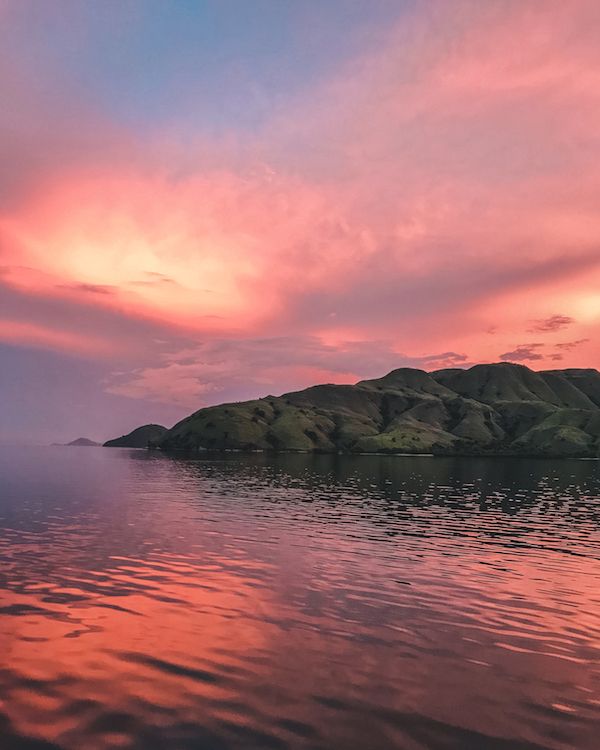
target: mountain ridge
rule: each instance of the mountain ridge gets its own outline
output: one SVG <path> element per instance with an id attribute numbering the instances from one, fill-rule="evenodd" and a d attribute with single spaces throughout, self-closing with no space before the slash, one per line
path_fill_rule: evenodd
<path id="1" fill-rule="evenodd" d="M 150 423 L 139 427 L 124 435 L 104 442 L 102 447 L 147 448 L 149 443 L 158 441 L 168 429 L 162 425 Z"/>
<path id="2" fill-rule="evenodd" d="M 321 384 L 299 391 L 247 401 L 202 408 L 179 422 L 151 444 L 165 451 L 254 450 L 365 453 L 412 453 L 597 457 L 600 451 L 600 373 L 593 369 L 575 369 L 534 371 L 522 365 L 505 362 L 472 366 L 468 369 L 450 368 L 429 372 L 411 368 L 398 368 L 379 378 L 363 380 L 353 385 Z"/>

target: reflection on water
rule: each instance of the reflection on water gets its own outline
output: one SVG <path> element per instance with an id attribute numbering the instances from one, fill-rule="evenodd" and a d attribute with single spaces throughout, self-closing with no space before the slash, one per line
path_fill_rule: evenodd
<path id="1" fill-rule="evenodd" d="M 221 750 L 228 748 L 407 748 L 569 748 L 596 750 L 600 717 L 600 468 L 597 462 L 375 457 L 257 456 L 187 461 L 139 451 L 52 448 L 0 449 L 0 735 L 2 748 L 197 748 Z"/>

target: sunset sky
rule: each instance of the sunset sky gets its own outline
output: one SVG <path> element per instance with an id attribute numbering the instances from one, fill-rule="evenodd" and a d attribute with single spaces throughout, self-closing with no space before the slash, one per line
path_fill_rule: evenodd
<path id="1" fill-rule="evenodd" d="M 203 405 L 285 392 L 319 382 L 354 382 L 404 365 L 430 369 L 505 360 L 541 369 L 600 366 L 600 3 L 595 0 L 73 0 L 0 0 L 0 442 L 111 438 L 150 420 L 168 425 Z"/>

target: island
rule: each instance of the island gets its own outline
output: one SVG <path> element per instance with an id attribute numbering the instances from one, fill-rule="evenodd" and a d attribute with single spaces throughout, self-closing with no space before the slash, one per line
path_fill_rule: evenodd
<path id="1" fill-rule="evenodd" d="M 154 444 L 161 439 L 168 429 L 162 425 L 154 424 L 148 424 L 139 427 L 127 434 L 103 443 L 104 447 L 146 448 L 151 444 Z"/>
<path id="2" fill-rule="evenodd" d="M 68 443 L 55 443 L 52 445 L 59 445 L 69 447 L 98 447 L 102 444 L 88 438 L 80 437 Z"/>
<path id="3" fill-rule="evenodd" d="M 518 364 L 497 363 L 474 366 L 465 370 L 457 368 L 429 372 L 408 368 L 396 369 L 381 378 L 361 381 L 354 385 L 317 385 L 300 391 L 243 402 L 206 407 L 195 412 L 149 443 L 150 447 L 166 451 L 208 451 L 212 450 L 333 452 L 352 453 L 549 456 L 554 457 L 598 457 L 600 448 L 600 373 L 593 369 L 550 370 L 537 372 Z"/>

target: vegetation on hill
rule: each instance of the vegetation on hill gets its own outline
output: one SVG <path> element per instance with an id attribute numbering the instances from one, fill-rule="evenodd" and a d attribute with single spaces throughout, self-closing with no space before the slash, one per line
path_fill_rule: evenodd
<path id="1" fill-rule="evenodd" d="M 104 443 L 104 447 L 147 448 L 149 444 L 158 442 L 167 430 L 165 426 L 154 424 L 146 424 L 135 429 L 131 432 L 118 438 L 110 440 Z"/>
<path id="2" fill-rule="evenodd" d="M 430 373 L 410 368 L 398 369 L 379 379 L 361 381 L 355 385 L 319 385 L 301 391 L 244 402 L 203 408 L 181 421 L 151 444 L 164 450 L 249 450 L 404 453 L 489 454 L 596 457 L 600 447 L 600 374 L 595 370 L 572 369 L 535 372 L 522 365 L 502 363 L 476 366 L 467 370 L 449 369 Z"/>

